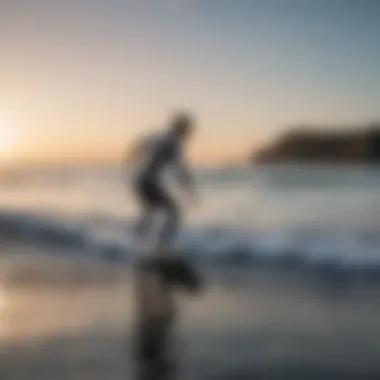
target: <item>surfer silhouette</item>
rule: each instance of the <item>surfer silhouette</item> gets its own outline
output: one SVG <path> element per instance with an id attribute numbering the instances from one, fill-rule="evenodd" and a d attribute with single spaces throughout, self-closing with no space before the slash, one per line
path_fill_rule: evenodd
<path id="1" fill-rule="evenodd" d="M 174 171 L 177 179 L 187 195 L 194 201 L 196 196 L 194 180 L 183 153 L 185 144 L 193 132 L 194 120 L 188 113 L 180 112 L 173 116 L 167 129 L 157 134 L 151 134 L 137 141 L 128 152 L 127 161 L 134 164 L 134 172 L 132 176 L 132 189 L 142 211 L 135 225 L 134 238 L 139 246 L 145 251 L 144 244 L 151 243 L 151 234 L 156 216 L 163 216 L 164 219 L 158 234 L 158 244 L 152 249 L 150 245 L 148 251 L 153 253 L 150 257 L 140 258 L 135 265 L 135 293 L 136 319 L 134 348 L 136 357 L 138 379 L 157 379 L 157 374 L 170 376 L 176 368 L 176 358 L 173 339 L 176 316 L 176 307 L 174 293 L 180 290 L 196 294 L 202 287 L 200 276 L 193 268 L 189 260 L 173 253 L 173 243 L 178 234 L 182 220 L 182 209 L 178 201 L 174 198 L 172 189 L 165 181 L 166 171 Z"/>
<path id="2" fill-rule="evenodd" d="M 158 245 L 155 251 L 161 254 L 167 254 L 174 240 L 178 234 L 182 219 L 182 209 L 164 183 L 165 171 L 173 169 L 179 182 L 189 196 L 191 200 L 195 200 L 195 190 L 194 181 L 189 166 L 185 160 L 183 152 L 185 143 L 193 132 L 194 120 L 189 113 L 180 112 L 175 114 L 169 124 L 167 130 L 157 134 L 152 134 L 141 139 L 129 149 L 127 160 L 135 164 L 135 172 L 132 179 L 132 188 L 141 208 L 141 213 L 135 226 L 135 237 L 140 245 L 150 241 L 150 234 L 156 215 L 161 215 L 165 218 L 158 234 Z"/>

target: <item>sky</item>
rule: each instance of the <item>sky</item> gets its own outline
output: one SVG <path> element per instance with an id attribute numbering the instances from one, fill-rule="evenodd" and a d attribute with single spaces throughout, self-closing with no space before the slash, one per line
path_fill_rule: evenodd
<path id="1" fill-rule="evenodd" d="M 380 1 L 375 0 L 63 0 L 0 0 L 0 152 L 0 159 L 49 161 L 62 160 L 117 160 L 123 150 L 139 133 L 163 127 L 173 111 L 180 109 L 192 110 L 197 120 L 197 133 L 191 145 L 191 158 L 200 162 L 231 162 L 245 157 L 250 150 L 260 146 L 293 125 L 330 126 L 363 124 L 379 119 L 380 89 Z"/>

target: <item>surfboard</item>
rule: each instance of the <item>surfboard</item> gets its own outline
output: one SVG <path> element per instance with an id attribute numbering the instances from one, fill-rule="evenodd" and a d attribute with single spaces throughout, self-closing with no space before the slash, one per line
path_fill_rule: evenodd
<path id="1" fill-rule="evenodd" d="M 193 293 L 197 293 L 201 290 L 202 286 L 201 276 L 195 268 L 194 264 L 190 260 L 178 255 L 168 255 L 166 256 L 157 256 L 145 257 L 137 261 L 135 264 L 136 273 L 143 273 L 157 276 L 157 279 L 165 286 Z"/>

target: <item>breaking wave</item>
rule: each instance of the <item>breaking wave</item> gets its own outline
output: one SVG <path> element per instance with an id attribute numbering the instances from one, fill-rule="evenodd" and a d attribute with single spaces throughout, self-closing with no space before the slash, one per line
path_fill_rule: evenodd
<path id="1" fill-rule="evenodd" d="M 337 231 L 307 230 L 247 231 L 224 227 L 198 227 L 191 228 L 178 239 L 178 250 L 196 260 L 206 260 L 231 265 L 267 265 L 293 267 L 305 267 L 314 269 L 380 273 L 380 237 L 377 231 Z M 62 255 L 78 256 L 110 261 L 129 261 L 134 257 L 131 241 L 131 221 L 104 216 L 93 216 L 82 219 L 69 220 L 52 215 L 44 215 L 35 213 L 3 212 L 0 216 L 0 243 L 11 245 L 26 245 L 38 248 L 45 248 L 53 252 L 58 252 Z"/>

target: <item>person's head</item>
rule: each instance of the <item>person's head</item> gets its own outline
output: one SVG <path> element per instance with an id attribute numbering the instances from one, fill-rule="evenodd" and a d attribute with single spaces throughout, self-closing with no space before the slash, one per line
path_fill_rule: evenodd
<path id="1" fill-rule="evenodd" d="M 193 118 L 189 113 L 183 112 L 178 112 L 173 116 L 170 127 L 173 133 L 181 139 L 185 139 L 190 136 L 193 130 L 194 126 L 195 123 Z"/>

